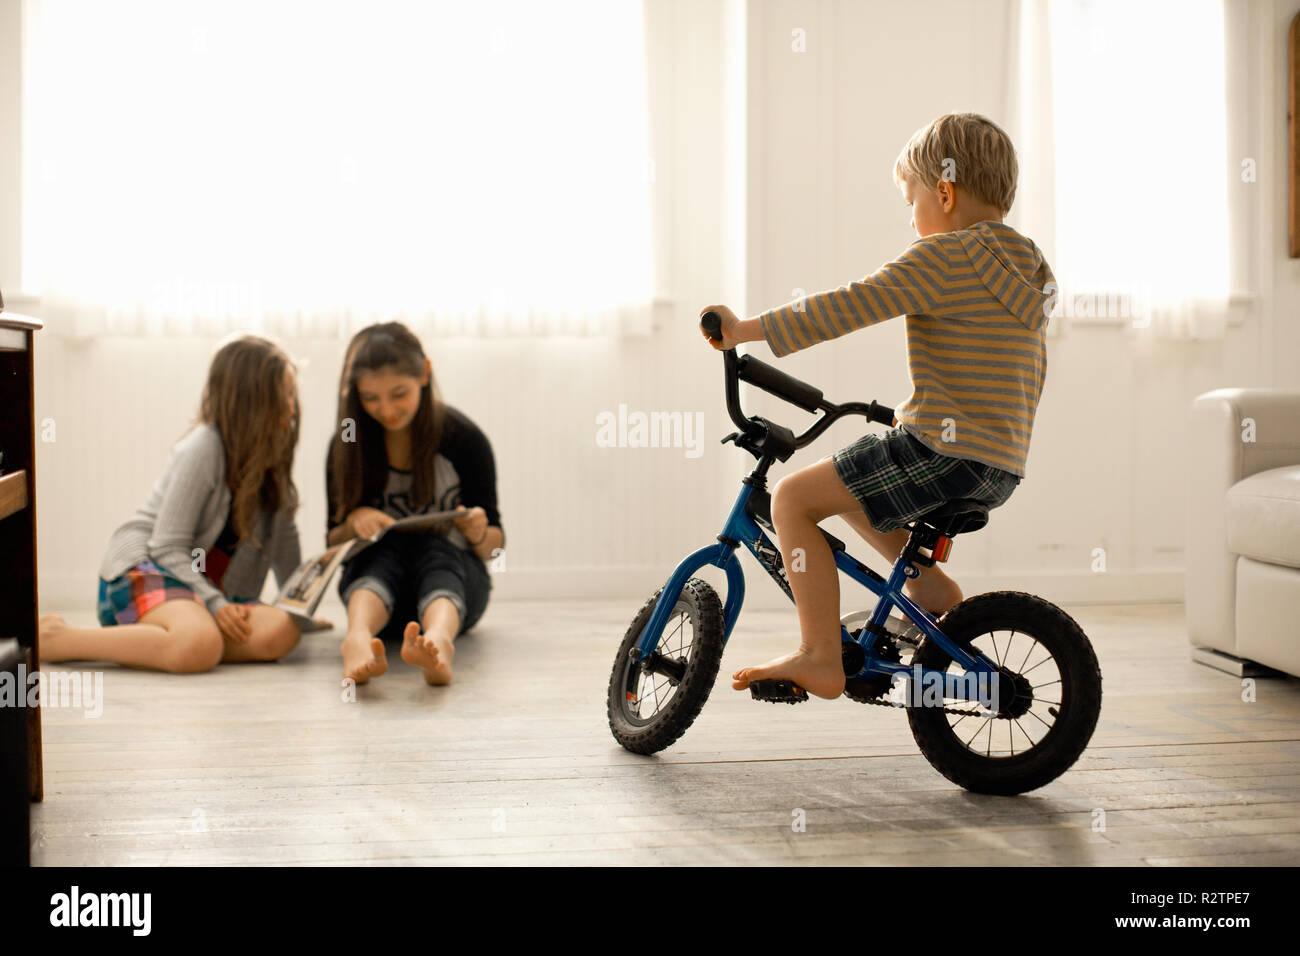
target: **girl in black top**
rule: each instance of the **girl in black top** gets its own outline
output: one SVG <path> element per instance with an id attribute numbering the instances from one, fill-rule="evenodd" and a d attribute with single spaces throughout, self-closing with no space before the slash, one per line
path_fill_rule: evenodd
<path id="1" fill-rule="evenodd" d="M 334 546 L 357 536 L 368 537 L 402 517 L 446 510 L 463 510 L 447 533 L 392 533 L 360 552 L 345 565 L 338 589 L 348 612 L 348 629 L 342 645 L 343 675 L 361 684 L 387 671 L 385 641 L 401 639 L 401 659 L 421 670 L 428 684 L 450 683 L 455 638 L 475 624 L 485 609 L 492 583 L 484 562 L 501 551 L 505 538 L 497 508 L 495 464 L 489 440 L 465 414 L 441 402 L 430 362 L 416 337 L 401 323 L 385 323 L 364 328 L 350 342 L 341 375 L 338 423 L 327 462 L 328 543 Z"/>

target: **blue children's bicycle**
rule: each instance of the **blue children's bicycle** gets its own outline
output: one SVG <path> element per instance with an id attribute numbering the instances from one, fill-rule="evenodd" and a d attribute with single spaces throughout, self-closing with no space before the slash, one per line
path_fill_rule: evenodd
<path id="1" fill-rule="evenodd" d="M 1070 768 L 1087 746 L 1099 717 L 1102 681 L 1094 651 L 1078 624 L 1058 606 L 1025 592 L 1003 591 L 976 595 L 949 609 L 937 622 L 901 591 L 906 579 L 919 575 L 918 566 L 947 560 L 954 536 L 975 531 L 987 524 L 988 508 L 977 500 L 959 499 L 942 504 L 908 525 L 909 539 L 886 580 L 846 552 L 843 542 L 823 530 L 839 570 L 879 597 L 874 610 L 845 616 L 840 627 L 847 696 L 860 703 L 905 707 L 916 742 L 930 763 L 950 780 L 973 792 L 1014 795 L 1044 786 Z M 629 751 L 651 755 L 673 744 L 698 716 L 711 690 L 744 598 L 744 577 L 736 552 L 742 543 L 793 601 L 780 552 L 764 532 L 773 530 L 765 475 L 775 460 L 785 461 L 843 416 L 856 414 L 890 426 L 894 411 L 875 402 L 832 404 L 818 390 L 753 357 L 724 351 L 727 410 L 740 431 L 725 437 L 757 458 L 715 544 L 690 554 L 635 616 L 616 657 L 609 686 L 608 713 L 613 736 Z M 743 380 L 821 417 L 802 435 L 761 417 L 745 417 L 740 408 L 738 382 Z M 808 696 L 787 681 L 755 681 L 750 688 L 755 699 L 796 703 Z M 726 571 L 726 606 L 707 582 L 691 575 L 709 563 Z M 700 323 L 712 339 L 721 339 L 720 318 L 707 312 Z"/>

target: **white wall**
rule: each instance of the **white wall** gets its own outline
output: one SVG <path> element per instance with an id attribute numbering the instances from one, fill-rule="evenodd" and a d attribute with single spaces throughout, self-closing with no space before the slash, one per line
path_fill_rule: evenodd
<path id="1" fill-rule="evenodd" d="M 1271 373 L 1271 385 L 1284 386 L 1300 385 L 1300 259 L 1288 258 L 1287 216 L 1288 188 L 1285 174 L 1290 162 L 1287 153 L 1287 127 L 1288 91 L 1286 42 L 1291 23 L 1300 12 L 1300 0 L 1274 0 L 1267 22 L 1269 45 L 1262 51 L 1261 66 L 1267 79 L 1260 105 L 1268 121 L 1260 138 L 1261 155 L 1270 157 L 1267 184 L 1271 222 L 1265 222 L 1268 239 L 1265 281 L 1269 281 L 1269 303 L 1271 318 L 1261 342 L 1261 361 Z"/>
<path id="2" fill-rule="evenodd" d="M 20 272 L 21 198 L 20 102 L 21 92 L 21 0 L 0 0 L 0 140 L 5 146 L 0 152 L 0 292 L 13 292 L 18 289 Z"/>
<path id="3" fill-rule="evenodd" d="M 949 567 L 968 592 L 1000 587 L 1028 588 L 1060 600 L 1181 600 L 1186 497 L 1183 473 L 1186 407 L 1197 393 L 1229 385 L 1299 385 L 1300 262 L 1285 259 L 1284 40 L 1296 3 L 1264 1 L 1257 73 L 1247 77 L 1262 125 L 1250 128 L 1251 155 L 1273 157 L 1252 187 L 1263 193 L 1258 299 L 1220 345 L 1181 343 L 1138 349 L 1119 327 L 1093 326 L 1049 339 L 1047 384 L 1036 418 L 1026 479 L 980 534 L 958 540 Z M 891 179 L 893 161 L 911 133 L 940 113 L 973 109 L 1012 129 L 1006 108 L 1008 18 L 1014 5 L 1002 0 L 929 0 L 924 5 L 850 0 L 775 0 L 751 6 L 749 312 L 787 302 L 802 290 L 824 289 L 867 274 L 912 241 L 908 214 Z M 780 360 L 780 368 L 822 386 L 832 400 L 876 400 L 895 405 L 910 393 L 903 322 L 888 323 Z M 836 425 L 813 453 L 826 455 L 869 430 L 855 423 Z M 1106 574 L 1092 571 L 1094 548 L 1105 548 Z M 806 53 L 791 49 L 794 30 L 804 30 Z M 1051 257 L 1050 236 L 1038 240 Z"/>
<path id="4" fill-rule="evenodd" d="M 653 82 L 663 304 L 654 336 L 616 340 L 427 341 L 445 398 L 475 418 L 495 443 L 508 544 L 507 571 L 496 578 L 497 595 L 625 595 L 631 613 L 685 553 L 713 541 L 750 459 L 717 440 L 730 429 L 722 402 L 721 361 L 697 336 L 698 308 L 722 299 L 752 313 L 789 299 L 796 287 L 814 291 L 865 274 L 909 242 L 908 218 L 889 177 L 893 158 L 911 131 L 942 111 L 970 108 L 998 117 L 1004 81 L 1000 0 L 933 0 L 925 4 L 845 0 L 654 0 L 650 39 L 658 69 Z M 1258 308 L 1218 346 L 1176 345 L 1137 355 L 1114 328 L 1084 329 L 1051 341 L 1047 382 L 1024 483 L 983 532 L 958 541 L 950 568 L 968 592 L 1015 586 L 1062 600 L 1181 600 L 1184 491 L 1181 469 L 1185 409 L 1193 395 L 1220 386 L 1300 384 L 1300 263 L 1285 258 L 1284 38 L 1298 0 L 1260 0 L 1266 13 L 1259 60 L 1260 162 L 1264 247 Z M 108 341 L 75 343 L 46 331 L 37 342 L 37 416 L 56 423 L 57 441 L 37 446 L 41 602 L 46 608 L 92 605 L 98 562 L 110 532 L 141 503 L 196 406 L 213 341 Z M 901 321 L 781 360 L 780 368 L 818 384 L 833 399 L 901 401 L 909 392 Z M 333 420 L 341 342 L 294 341 L 290 351 L 308 359 L 302 382 L 304 428 L 295 475 L 304 499 L 300 520 L 307 551 L 324 536 L 323 455 Z M 689 460 L 681 449 L 600 449 L 594 443 L 596 414 L 623 404 L 639 409 L 705 413 L 705 455 Z M 773 477 L 856 439 L 862 426 L 845 422 Z M 746 407 L 794 426 L 810 418 L 766 396 L 749 395 Z M 12 224 L 0 217 L 0 281 L 17 272 Z M 17 195 L 15 150 L 0 157 L 0 210 Z M 12 47 L 18 0 L 0 0 L 0 53 Z M 911 57 L 921 31 L 943 60 L 919 71 Z M 785 599 L 751 574 L 750 604 L 777 606 Z M 13 67 L 0 55 L 0 104 L 10 103 Z M 1108 574 L 1089 571 L 1094 547 L 1107 548 Z M 806 30 L 807 53 L 789 49 L 794 27 Z M 0 126 L 14 120 L 0 105 Z"/>

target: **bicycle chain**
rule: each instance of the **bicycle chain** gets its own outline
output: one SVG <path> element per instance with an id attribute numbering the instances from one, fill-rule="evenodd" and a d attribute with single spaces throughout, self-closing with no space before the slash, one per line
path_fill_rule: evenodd
<path id="1" fill-rule="evenodd" d="M 843 696 L 855 702 L 863 704 L 888 707 L 892 709 L 912 709 L 907 706 L 894 703 L 880 696 L 870 698 L 854 695 L 846 688 Z M 975 711 L 963 711 L 955 707 L 946 706 L 941 709 L 947 714 L 962 716 L 1002 719 L 1011 719 L 1001 714 L 991 715 Z M 889 633 L 894 643 L 907 645 L 915 651 L 919 650 L 919 643 L 911 639 L 911 634 L 917 630 L 913 625 L 908 631 L 901 634 Z"/>
<path id="2" fill-rule="evenodd" d="M 844 696 L 858 703 L 872 705 L 888 707 L 895 709 L 914 709 L 905 705 L 899 705 L 882 698 L 865 698 L 850 694 L 846 689 Z M 1000 719 L 1010 719 L 1002 714 L 992 715 L 975 711 L 965 711 L 946 706 L 941 709 L 944 713 L 962 716 L 978 717 Z"/>

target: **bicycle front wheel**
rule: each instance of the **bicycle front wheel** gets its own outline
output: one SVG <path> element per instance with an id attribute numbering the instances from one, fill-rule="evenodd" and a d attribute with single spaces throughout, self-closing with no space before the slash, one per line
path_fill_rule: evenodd
<path id="1" fill-rule="evenodd" d="M 653 754 L 669 746 L 682 736 L 699 714 L 715 682 L 722 657 L 724 628 L 722 605 L 713 587 L 699 578 L 689 579 L 669 616 L 655 650 L 654 670 L 649 671 L 630 655 L 651 617 L 662 589 L 655 592 L 638 613 L 621 643 L 611 674 L 608 698 L 609 725 L 615 738 L 627 750 L 641 754 Z"/>

